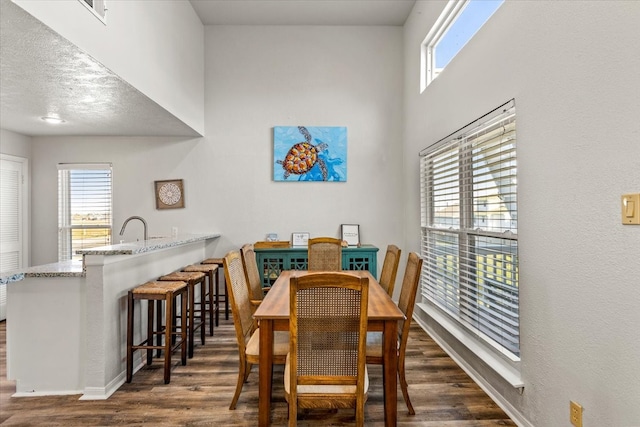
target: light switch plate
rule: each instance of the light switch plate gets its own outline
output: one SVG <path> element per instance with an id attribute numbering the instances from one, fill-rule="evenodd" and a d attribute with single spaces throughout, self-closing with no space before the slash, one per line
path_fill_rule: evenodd
<path id="1" fill-rule="evenodd" d="M 621 214 L 622 224 L 627 225 L 633 224 L 636 225 L 640 225 L 640 192 L 635 194 L 628 194 L 622 195 L 621 200 Z"/>

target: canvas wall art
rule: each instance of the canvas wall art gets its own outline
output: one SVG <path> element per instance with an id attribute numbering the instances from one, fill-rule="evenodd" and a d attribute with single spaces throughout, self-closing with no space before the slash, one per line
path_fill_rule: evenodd
<path id="1" fill-rule="evenodd" d="M 345 182 L 347 178 L 347 131 L 345 127 L 279 126 L 274 128 L 274 181 L 324 181 Z"/>

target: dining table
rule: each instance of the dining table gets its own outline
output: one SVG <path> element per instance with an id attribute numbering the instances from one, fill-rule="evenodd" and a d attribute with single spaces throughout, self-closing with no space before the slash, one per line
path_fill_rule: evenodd
<path id="1" fill-rule="evenodd" d="M 270 422 L 271 408 L 273 349 L 273 343 L 274 331 L 289 331 L 290 301 L 289 297 L 290 279 L 312 273 L 319 273 L 300 270 L 284 270 L 278 277 L 255 312 L 254 317 L 259 323 L 259 426 L 268 426 Z M 395 303 L 369 271 L 365 270 L 347 271 L 359 277 L 365 277 L 369 279 L 369 296 L 367 313 L 368 317 L 367 331 L 381 331 L 383 335 L 383 374 L 384 414 L 385 426 L 395 426 L 397 422 L 397 331 L 398 321 L 404 319 L 404 315 Z"/>

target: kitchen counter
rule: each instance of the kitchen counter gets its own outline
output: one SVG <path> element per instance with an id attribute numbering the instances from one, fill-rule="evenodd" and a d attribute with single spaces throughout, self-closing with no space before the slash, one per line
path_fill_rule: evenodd
<path id="1" fill-rule="evenodd" d="M 79 394 L 81 400 L 106 399 L 125 382 L 126 366 L 127 295 L 129 290 L 145 282 L 214 256 L 219 233 L 182 235 L 106 246 L 79 251 L 83 256 L 83 262 L 73 261 L 48 264 L 1 275 L 7 286 L 7 379 L 16 381 L 15 397 L 45 395 Z M 146 315 L 135 319 L 135 341 L 141 338 L 146 330 Z M 139 369 L 144 363 L 138 354 L 134 362 L 134 369 Z"/>
<path id="2" fill-rule="evenodd" d="M 128 255 L 139 254 L 161 250 L 200 241 L 219 237 L 221 234 L 185 234 L 174 237 L 159 237 L 141 241 L 116 244 L 77 251 L 78 254 L 87 255 Z"/>

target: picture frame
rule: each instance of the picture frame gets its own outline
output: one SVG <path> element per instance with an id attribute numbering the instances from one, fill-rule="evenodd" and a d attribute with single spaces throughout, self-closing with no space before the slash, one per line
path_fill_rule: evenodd
<path id="1" fill-rule="evenodd" d="M 308 246 L 308 242 L 310 234 L 311 233 L 305 232 L 296 232 L 292 233 L 292 246 Z"/>
<path id="2" fill-rule="evenodd" d="M 346 242 L 348 246 L 360 246 L 359 228 L 359 224 L 341 224 L 341 239 Z"/>
<path id="3" fill-rule="evenodd" d="M 184 208 L 185 206 L 184 187 L 182 179 L 175 179 L 171 180 L 163 180 L 155 181 L 155 191 L 156 209 L 169 209 Z"/>

